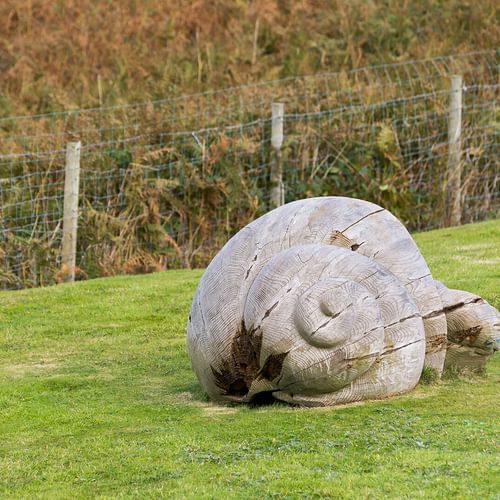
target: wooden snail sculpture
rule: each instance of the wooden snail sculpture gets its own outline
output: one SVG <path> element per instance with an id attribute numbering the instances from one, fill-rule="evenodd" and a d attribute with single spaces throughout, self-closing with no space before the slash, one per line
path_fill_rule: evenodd
<path id="1" fill-rule="evenodd" d="M 279 400 L 303 406 L 324 406 L 370 399 L 384 398 L 409 391 L 417 384 L 424 366 L 432 367 L 440 376 L 445 365 L 482 371 L 487 359 L 500 346 L 500 316 L 497 310 L 479 297 L 463 291 L 451 290 L 433 279 L 426 263 L 405 227 L 389 211 L 369 202 L 341 197 L 325 197 L 297 201 L 277 208 L 249 224 L 229 240 L 205 271 L 194 297 L 188 321 L 188 348 L 193 368 L 202 386 L 211 398 L 218 401 L 252 402 L 265 394 Z"/>

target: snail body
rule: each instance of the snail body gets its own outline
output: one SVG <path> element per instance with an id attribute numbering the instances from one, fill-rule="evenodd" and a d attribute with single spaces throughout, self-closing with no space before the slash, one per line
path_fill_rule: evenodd
<path id="1" fill-rule="evenodd" d="M 460 306 L 451 311 L 449 289 L 434 281 L 424 259 L 404 226 L 387 210 L 366 201 L 340 197 L 325 197 L 296 201 L 274 210 L 251 223 L 230 239 L 209 265 L 201 279 L 194 297 L 188 321 L 188 350 L 194 370 L 201 384 L 211 398 L 220 401 L 250 402 L 263 393 L 271 393 L 274 398 L 305 406 L 327 405 L 387 397 L 409 391 L 415 386 L 425 364 L 441 375 L 445 362 L 449 338 L 447 314 L 460 315 Z M 494 327 L 478 341 L 481 345 L 466 345 L 466 349 L 483 349 L 482 357 L 486 357 L 497 348 Z M 487 308 L 489 324 L 494 326 L 498 312 L 486 303 L 481 313 L 473 315 L 472 323 L 482 319 Z M 464 342 L 464 335 L 455 335 L 455 339 Z M 454 326 L 464 323 L 454 317 Z M 462 352 L 453 359 L 465 359 Z M 468 301 L 477 309 L 479 302 Z"/>

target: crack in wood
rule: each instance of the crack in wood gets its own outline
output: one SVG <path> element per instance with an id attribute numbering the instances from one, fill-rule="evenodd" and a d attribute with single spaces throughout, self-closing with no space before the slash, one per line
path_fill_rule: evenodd
<path id="1" fill-rule="evenodd" d="M 366 215 L 362 217 L 358 220 L 351 224 L 347 227 L 340 232 L 343 233 L 347 230 L 360 222 L 365 219 L 371 216 L 381 212 L 385 211 L 384 207 L 379 209 Z"/>
<path id="2" fill-rule="evenodd" d="M 383 326 L 385 327 L 383 328 L 388 328 L 401 323 L 410 319 L 418 318 L 422 318 L 421 317 L 420 313 L 415 313 L 411 315 L 401 318 L 397 321 Z"/>
<path id="3" fill-rule="evenodd" d="M 364 241 L 358 244 L 356 243 L 355 242 L 352 246 L 351 244 L 351 249 L 352 251 L 356 251 L 365 243 Z"/>
<path id="4" fill-rule="evenodd" d="M 329 318 L 327 321 L 322 324 L 315 330 L 309 334 L 309 336 L 313 336 L 321 329 L 329 325 L 330 322 L 336 318 L 341 314 L 347 310 L 349 308 L 353 306 L 353 303 L 349 303 L 343 310 L 337 313 L 333 313 Z"/>
<path id="5" fill-rule="evenodd" d="M 341 314 L 341 312 L 337 313 L 334 313 L 327 321 L 322 324 L 315 330 L 309 334 L 309 336 L 313 336 L 321 329 L 327 326 L 330 322 Z"/>
<path id="6" fill-rule="evenodd" d="M 443 310 L 446 314 L 460 308 L 466 305 L 478 303 L 482 303 L 486 302 L 480 297 L 474 297 L 476 298 L 466 301 L 462 301 L 458 303 L 448 306 L 444 307 Z"/>
<path id="7" fill-rule="evenodd" d="M 382 352 L 380 356 L 385 356 L 392 353 L 400 350 L 404 348 L 424 341 L 425 339 L 422 338 L 412 342 L 406 344 L 402 346 L 394 347 L 385 351 Z"/>
<path id="8" fill-rule="evenodd" d="M 291 219 L 286 228 L 283 236 L 282 241 L 283 243 L 286 238 L 288 235 L 288 243 L 290 247 L 291 245 L 291 241 L 289 232 L 290 228 L 293 224 L 294 223 L 297 216 L 301 211 L 304 208 L 301 206 L 294 214 Z"/>
<path id="9" fill-rule="evenodd" d="M 408 286 L 410 284 L 414 283 L 414 282 L 422 279 L 427 277 L 431 277 L 432 276 L 431 273 L 427 273 L 427 274 L 414 278 L 410 280 L 405 283 L 405 286 Z"/>
<path id="10" fill-rule="evenodd" d="M 482 303 L 486 302 L 480 297 L 474 297 L 476 298 L 466 301 L 462 301 L 449 306 L 444 307 L 438 310 L 432 311 L 423 316 L 423 319 L 430 319 L 441 315 L 442 314 L 446 314 L 454 311 L 466 305 L 477 303 Z"/>
<path id="11" fill-rule="evenodd" d="M 262 321 L 268 317 L 274 309 L 278 306 L 279 302 L 279 300 L 278 300 L 268 309 L 266 311 L 261 321 Z"/>
<path id="12" fill-rule="evenodd" d="M 206 324 L 201 303 L 201 298 L 199 298 L 198 301 L 198 309 L 203 326 L 204 331 L 206 331 Z"/>
<path id="13" fill-rule="evenodd" d="M 444 308 L 439 310 L 432 311 L 422 316 L 423 321 L 424 320 L 431 319 L 442 315 L 445 314 Z"/>
<path id="14" fill-rule="evenodd" d="M 382 354 L 378 353 L 371 353 L 369 354 L 353 358 L 345 358 L 345 361 L 348 362 L 353 362 L 359 360 L 369 359 L 374 357 L 376 358 L 380 356 Z"/>
<path id="15" fill-rule="evenodd" d="M 256 254 L 253 259 L 252 262 L 252 263 L 248 269 L 245 276 L 245 280 L 249 278 L 248 277 L 251 271 L 254 266 L 256 261 L 257 261 L 258 255 Z"/>

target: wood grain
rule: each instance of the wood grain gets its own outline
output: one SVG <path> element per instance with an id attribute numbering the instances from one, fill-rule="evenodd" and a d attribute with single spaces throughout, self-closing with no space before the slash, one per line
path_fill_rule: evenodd
<path id="1" fill-rule="evenodd" d="M 445 361 L 464 360 L 464 349 L 482 350 L 489 355 L 498 347 L 498 311 L 469 295 L 456 295 L 434 280 L 414 241 L 401 223 L 386 210 L 369 202 L 341 197 L 325 197 L 297 201 L 275 209 L 245 227 L 225 245 L 206 270 L 195 294 L 188 321 L 188 348 L 193 368 L 202 386 L 213 400 L 249 402 L 263 392 L 271 393 L 275 398 L 301 405 L 329 405 L 366 399 L 383 398 L 411 390 L 418 381 L 424 364 L 441 374 Z M 464 337 L 463 330 L 481 325 L 481 331 L 473 341 Z M 455 307 L 458 302 L 463 301 L 461 309 Z M 451 342 L 455 347 L 446 354 Z"/>

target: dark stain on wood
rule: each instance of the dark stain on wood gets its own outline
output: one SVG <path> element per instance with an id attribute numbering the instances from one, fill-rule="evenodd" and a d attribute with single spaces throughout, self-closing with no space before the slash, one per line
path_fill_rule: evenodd
<path id="1" fill-rule="evenodd" d="M 478 325 L 467 329 L 454 331 L 448 331 L 448 338 L 455 343 L 463 344 L 461 343 L 469 344 L 477 339 L 482 330 L 481 326 Z"/>
<path id="2" fill-rule="evenodd" d="M 285 352 L 283 353 L 275 354 L 271 354 L 266 360 L 263 367 L 260 371 L 259 376 L 268 380 L 271 381 L 278 377 L 281 373 L 282 367 L 285 359 L 289 352 Z"/>
<path id="3" fill-rule="evenodd" d="M 247 394 L 252 382 L 256 377 L 259 371 L 259 360 L 262 342 L 262 334 L 259 329 L 252 330 L 248 332 L 242 321 L 240 328 L 234 337 L 231 349 L 231 361 L 225 360 L 219 369 L 211 368 L 217 386 L 220 388 L 224 395 L 230 395 L 243 398 Z"/>
<path id="4" fill-rule="evenodd" d="M 446 349 L 447 339 L 446 335 L 436 335 L 426 339 L 426 354 L 438 352 Z"/>
<path id="5" fill-rule="evenodd" d="M 281 373 L 283 364 L 288 352 L 270 355 L 266 360 L 261 370 L 260 368 L 259 361 L 262 344 L 262 332 L 259 328 L 247 331 L 243 322 L 242 323 L 239 330 L 235 336 L 231 348 L 231 361 L 225 360 L 222 365 L 217 369 L 211 366 L 217 387 L 219 387 L 224 395 L 231 396 L 243 400 L 247 394 L 253 381 L 258 378 L 266 379 L 271 381 L 277 378 Z"/>

